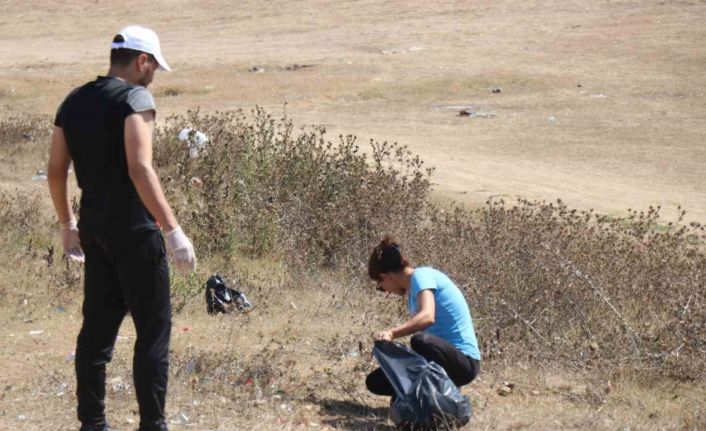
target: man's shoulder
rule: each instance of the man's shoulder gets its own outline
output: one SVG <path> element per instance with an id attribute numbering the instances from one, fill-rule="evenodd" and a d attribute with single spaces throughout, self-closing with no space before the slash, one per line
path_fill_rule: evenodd
<path id="1" fill-rule="evenodd" d="M 127 95 L 127 102 L 130 106 L 133 112 L 142 112 L 150 110 L 156 110 L 156 104 L 153 96 L 147 88 L 135 84 L 129 91 Z"/>

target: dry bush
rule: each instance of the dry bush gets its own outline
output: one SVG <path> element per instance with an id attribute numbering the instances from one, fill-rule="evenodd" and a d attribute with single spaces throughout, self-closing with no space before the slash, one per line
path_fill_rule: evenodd
<path id="1" fill-rule="evenodd" d="M 59 238 L 59 231 L 54 218 L 48 215 L 50 203 L 43 192 L 0 191 L 0 223 L 4 228 L 0 234 L 0 257 L 4 263 L 0 271 L 0 298 L 11 298 L 10 304 L 16 304 L 17 315 L 26 315 L 35 312 L 38 306 L 63 306 L 76 300 L 75 292 L 80 291 L 82 276 L 82 267 L 77 264 L 72 264 L 63 256 L 57 242 Z"/>
<path id="2" fill-rule="evenodd" d="M 0 118 L 0 160 L 7 161 L 13 161 L 29 152 L 45 151 L 51 132 L 51 119 L 47 116 L 35 114 L 28 114 L 26 113 Z"/>
<path id="3" fill-rule="evenodd" d="M 297 274 L 340 279 L 335 306 L 354 306 L 364 315 L 381 311 L 381 302 L 357 300 L 354 286 L 367 285 L 365 266 L 369 250 L 385 232 L 399 237 L 408 255 L 419 264 L 433 265 L 449 273 L 470 300 L 483 352 L 485 359 L 556 361 L 609 373 L 616 369 L 633 368 L 680 379 L 703 379 L 706 368 L 706 255 L 704 251 L 704 226 L 697 223 L 659 225 L 659 208 L 629 212 L 625 218 L 612 218 L 567 208 L 562 202 L 553 203 L 520 201 L 512 205 L 492 200 L 480 209 L 440 208 L 429 202 L 429 170 L 405 148 L 392 144 L 371 142 L 369 152 L 360 151 L 351 135 L 330 143 L 322 129 L 296 131 L 288 118 L 277 120 L 257 107 L 250 118 L 241 113 L 191 114 L 169 118 L 156 135 L 155 160 L 167 194 L 188 234 L 194 238 L 200 257 L 227 261 L 234 253 L 283 261 Z M 0 220 L 9 227 L 5 240 L 26 245 L 33 235 L 46 239 L 48 234 L 36 230 L 42 223 L 25 200 L 4 196 L 0 200 Z M 177 136 L 183 126 L 204 132 L 209 138 L 195 158 Z M 187 287 L 202 284 L 186 280 L 180 297 L 189 298 L 195 293 Z M 65 286 L 73 284 L 70 272 L 60 284 Z M 293 284 L 308 284 L 304 276 Z M 399 313 L 400 307 L 387 307 Z"/>
<path id="4" fill-rule="evenodd" d="M 428 172 L 422 168 L 422 162 L 403 147 L 386 143 L 372 143 L 372 157 L 361 154 L 353 136 L 342 137 L 335 143 L 325 140 L 325 129 L 295 132 L 289 119 L 276 120 L 260 109 L 254 109 L 252 122 L 241 113 L 223 113 L 206 116 L 193 112 L 184 117 L 171 117 L 157 136 L 155 159 L 171 202 L 200 250 L 209 253 L 229 253 L 237 251 L 256 256 L 275 251 L 278 255 L 316 265 L 321 263 L 342 269 L 342 259 L 364 254 L 373 238 L 394 224 L 414 224 L 419 222 L 429 189 Z M 177 139 L 178 131 L 187 126 L 205 133 L 209 138 L 197 158 L 191 158 L 185 144 Z"/>
<path id="5" fill-rule="evenodd" d="M 507 356 L 511 359 L 535 355 L 540 358 L 569 360 L 576 365 L 606 369 L 607 364 L 618 366 L 626 363 L 646 371 L 658 370 L 677 378 L 696 379 L 702 377 L 706 368 L 706 298 L 704 294 L 706 275 L 706 256 L 703 251 L 703 225 L 658 226 L 658 209 L 652 208 L 645 213 L 630 212 L 625 219 L 613 219 L 586 211 L 571 210 L 561 203 L 530 202 L 521 200 L 509 207 L 501 201 L 489 201 L 486 206 L 472 212 L 460 209 L 446 212 L 434 210 L 425 232 L 416 238 L 407 239 L 413 255 L 421 262 L 433 264 L 448 271 L 465 291 L 478 317 L 479 337 L 486 357 Z"/>
<path id="6" fill-rule="evenodd" d="M 289 119 L 276 120 L 258 108 L 250 121 L 241 113 L 223 113 L 207 116 L 193 112 L 184 117 L 172 117 L 159 135 L 156 158 L 171 200 L 176 201 L 179 217 L 187 223 L 201 252 L 220 253 L 238 251 L 254 255 L 274 252 L 296 267 L 322 271 L 322 265 L 360 282 L 364 280 L 366 255 L 384 231 L 397 234 L 414 260 L 448 271 L 467 295 L 477 317 L 479 333 L 486 358 L 535 356 L 539 359 L 561 359 L 583 367 L 630 364 L 644 370 L 659 369 L 669 375 L 688 379 L 704 376 L 706 343 L 704 280 L 706 273 L 702 225 L 658 225 L 658 208 L 616 219 L 569 209 L 562 202 L 552 203 L 520 201 L 511 206 L 496 200 L 477 210 L 439 208 L 428 201 L 430 171 L 403 147 L 372 142 L 368 154 L 361 152 L 352 136 L 340 137 L 336 143 L 325 140 L 325 129 L 295 132 Z M 205 132 L 209 139 L 197 158 L 190 158 L 188 148 L 175 137 L 184 126 Z"/>

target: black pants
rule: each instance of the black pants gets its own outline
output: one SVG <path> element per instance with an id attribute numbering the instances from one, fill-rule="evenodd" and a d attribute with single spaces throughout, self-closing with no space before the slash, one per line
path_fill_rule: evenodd
<path id="1" fill-rule="evenodd" d="M 441 338 L 425 332 L 421 332 L 414 335 L 411 339 L 411 348 L 429 361 L 433 361 L 443 367 L 451 380 L 459 387 L 469 383 L 476 378 L 480 371 L 480 361 L 466 356 L 454 346 Z M 395 396 L 395 391 L 380 367 L 369 374 L 366 379 L 366 385 L 369 391 L 378 395 Z"/>
<path id="2" fill-rule="evenodd" d="M 78 418 L 82 424 L 82 430 L 102 430 L 106 423 L 104 407 L 106 371 L 106 364 L 112 360 L 114 344 L 122 321 L 129 310 L 134 322 L 137 336 L 134 348 L 133 369 L 134 383 L 140 416 L 140 431 L 166 430 L 164 414 L 168 375 L 168 355 L 171 325 L 169 274 L 164 243 L 159 230 L 126 234 L 110 238 L 100 238 L 81 234 L 81 244 L 86 257 L 83 311 L 83 322 L 77 343 L 75 364 L 77 380 Z"/>

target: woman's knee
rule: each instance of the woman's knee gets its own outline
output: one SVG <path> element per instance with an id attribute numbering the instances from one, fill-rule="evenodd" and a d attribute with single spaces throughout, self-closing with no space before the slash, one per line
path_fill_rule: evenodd
<path id="1" fill-rule="evenodd" d="M 411 347 L 415 352 L 420 353 L 425 350 L 429 344 L 429 334 L 423 332 L 419 332 L 411 337 L 410 344 Z"/>

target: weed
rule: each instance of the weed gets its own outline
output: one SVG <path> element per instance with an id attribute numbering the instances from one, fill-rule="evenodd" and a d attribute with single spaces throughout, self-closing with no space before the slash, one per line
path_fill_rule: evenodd
<path id="1" fill-rule="evenodd" d="M 543 202 L 491 200 L 476 210 L 435 205 L 429 200 L 431 171 L 403 145 L 371 142 L 363 152 L 353 136 L 341 136 L 333 142 L 326 139 L 326 129 L 296 130 L 289 118 L 276 119 L 258 107 L 249 117 L 241 112 L 202 114 L 197 111 L 168 119 L 156 134 L 155 161 L 167 195 L 187 233 L 192 237 L 202 262 L 229 261 L 233 256 L 244 255 L 270 262 L 284 262 L 293 275 L 290 286 L 311 286 L 314 280 L 332 279 L 330 299 L 318 305 L 314 316 L 343 307 L 359 310 L 364 317 L 386 313 L 388 321 L 403 312 L 398 303 L 388 304 L 368 296 L 365 264 L 370 249 L 385 232 L 397 236 L 412 261 L 441 268 L 452 276 L 471 304 L 483 353 L 491 360 L 535 359 L 560 363 L 604 373 L 630 368 L 683 380 L 704 378 L 706 367 L 706 256 L 704 252 L 705 227 L 699 223 L 660 224 L 658 207 L 616 218 L 568 208 L 563 202 Z M 60 292 L 79 283 L 72 268 L 54 264 L 50 226 L 39 207 L 46 209 L 37 197 L 23 198 L 3 192 L 0 196 L 0 221 L 7 227 L 3 239 L 3 257 L 16 260 L 26 247 L 30 262 L 43 262 L 30 282 L 58 286 Z M 3 143 L 20 139 L 25 130 L 43 130 L 44 120 L 33 118 L 1 121 L 0 133 Z M 189 278 L 175 278 L 174 293 L 177 311 L 198 292 L 201 284 Z M 177 135 L 185 127 L 201 131 L 209 138 L 199 146 L 197 157 Z M 334 340 L 336 355 L 351 353 L 363 333 Z M 359 331 L 366 331 L 364 322 L 355 322 Z M 6 287 L 2 296 L 13 294 Z"/>

